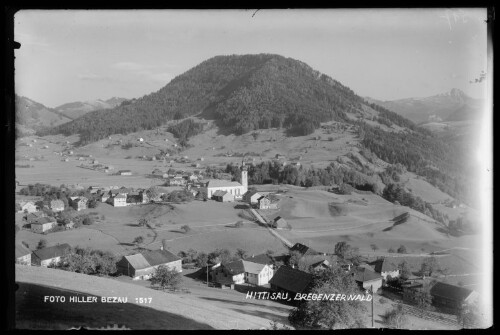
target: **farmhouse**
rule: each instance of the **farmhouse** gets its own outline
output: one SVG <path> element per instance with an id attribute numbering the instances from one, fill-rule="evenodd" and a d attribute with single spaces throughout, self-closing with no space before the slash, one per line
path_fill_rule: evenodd
<path id="1" fill-rule="evenodd" d="M 59 212 L 64 210 L 65 206 L 64 207 L 64 202 L 61 200 L 57 199 L 55 200 L 51 200 L 50 205 L 51 210 L 54 212 Z"/>
<path id="2" fill-rule="evenodd" d="M 301 256 L 317 255 L 321 255 L 323 254 L 305 245 L 300 243 L 296 243 L 290 248 L 290 252 L 298 252 L 303 255 Z"/>
<path id="3" fill-rule="evenodd" d="M 243 201 L 248 203 L 251 204 L 255 204 L 259 201 L 257 200 L 263 196 L 255 190 L 250 190 L 252 191 L 247 191 L 243 196 Z"/>
<path id="4" fill-rule="evenodd" d="M 123 256 L 121 260 L 117 264 L 117 272 L 131 277 L 135 280 L 145 280 L 149 279 L 156 269 L 161 265 L 165 266 L 171 269 L 174 269 L 178 272 L 182 272 L 182 259 L 168 251 L 162 248 L 159 250 L 149 250 L 139 253 L 127 256 Z"/>
<path id="5" fill-rule="evenodd" d="M 22 201 L 18 203 L 19 207 L 17 212 L 20 213 L 32 213 L 37 212 L 37 208 L 36 206 L 33 202 L 29 201 Z"/>
<path id="6" fill-rule="evenodd" d="M 39 218 L 31 223 L 31 230 L 36 233 L 43 233 L 51 229 L 57 225 L 55 224 L 57 224 L 55 219 L 51 217 L 41 217 L 43 218 Z"/>
<path id="7" fill-rule="evenodd" d="M 71 248 L 67 243 L 41 249 L 33 251 L 31 258 L 33 266 L 34 265 L 42 266 L 46 267 L 52 263 L 57 263 L 63 260 L 69 253 Z"/>
<path id="8" fill-rule="evenodd" d="M 88 199 L 85 197 L 81 197 L 74 199 L 71 203 L 73 208 L 78 211 L 85 209 L 87 209 Z"/>
<path id="9" fill-rule="evenodd" d="M 127 195 L 123 194 L 118 194 L 112 198 L 110 198 L 111 200 L 112 205 L 115 207 L 122 207 L 127 206 Z"/>
<path id="10" fill-rule="evenodd" d="M 271 197 L 267 196 L 263 196 L 258 199 L 258 208 L 261 209 L 278 209 L 278 203 L 275 199 L 271 199 Z"/>
<path id="11" fill-rule="evenodd" d="M 373 288 L 373 292 L 376 292 L 382 285 L 382 276 L 378 274 L 372 270 L 368 267 L 359 266 L 351 270 L 351 274 L 356 282 L 357 282 L 359 286 L 365 289 L 369 289 Z"/>
<path id="12" fill-rule="evenodd" d="M 312 284 L 313 280 L 313 276 L 312 274 L 285 266 L 281 266 L 274 275 L 269 282 L 272 290 L 277 291 L 290 293 L 293 296 L 298 293 L 302 293 Z"/>
<path id="13" fill-rule="evenodd" d="M 330 268 L 331 264 L 330 262 L 325 255 L 306 255 L 299 259 L 299 264 L 303 265 L 304 266 L 308 269 L 310 269 L 315 272 L 321 271 Z"/>
<path id="14" fill-rule="evenodd" d="M 132 174 L 131 170 L 119 170 L 118 173 L 119 175 L 126 176 L 124 175 L 128 176 L 132 175 Z"/>
<path id="15" fill-rule="evenodd" d="M 15 246 L 15 252 L 16 264 L 20 264 L 24 265 L 31 266 L 31 251 L 24 246 L 24 245 L 16 243 Z"/>
<path id="16" fill-rule="evenodd" d="M 387 276 L 389 276 L 393 278 L 399 277 L 400 273 L 400 271 L 397 265 L 389 260 L 385 258 L 383 258 L 370 263 L 369 264 L 374 267 L 374 271 L 378 273 L 383 277 L 384 281 L 387 280 Z"/>
<path id="17" fill-rule="evenodd" d="M 27 222 L 27 223 L 31 223 L 36 221 L 40 218 L 48 216 L 43 212 L 41 211 L 39 212 L 31 213 L 26 215 L 24 218 Z"/>
<path id="18" fill-rule="evenodd" d="M 186 185 L 187 180 L 181 176 L 176 176 L 172 177 L 169 177 L 167 181 L 168 186 L 181 186 Z"/>
<path id="19" fill-rule="evenodd" d="M 229 192 L 225 191 L 217 190 L 219 191 L 214 192 L 212 196 L 212 199 L 220 202 L 233 202 L 235 199 L 234 195 L 230 194 Z"/>
<path id="20" fill-rule="evenodd" d="M 212 279 L 217 282 L 221 284 L 226 284 L 229 282 L 236 284 L 243 284 L 245 281 L 245 271 L 242 259 L 237 261 L 226 263 L 222 263 L 220 266 L 216 267 L 212 273 Z"/>
<path id="21" fill-rule="evenodd" d="M 288 224 L 285 219 L 284 220 L 281 216 L 277 216 L 273 221 L 272 226 L 273 228 L 280 229 L 286 228 L 288 225 Z"/>
<path id="22" fill-rule="evenodd" d="M 270 279 L 273 277 L 273 271 L 272 267 L 266 264 L 255 263 L 250 261 L 242 260 L 243 265 L 245 273 L 245 282 L 259 286 L 268 284 Z"/>
<path id="23" fill-rule="evenodd" d="M 472 290 L 462 287 L 441 282 L 438 282 L 430 289 L 430 293 L 433 299 L 433 304 L 437 306 L 446 307 L 452 309 L 456 309 L 461 307 L 465 303 L 472 302 L 478 298 L 478 293 Z"/>
<path id="24" fill-rule="evenodd" d="M 201 188 L 201 192 L 205 193 L 208 198 L 212 198 L 213 194 L 217 191 L 225 191 L 233 195 L 237 199 L 241 199 L 243 195 L 247 192 L 248 188 L 247 177 L 247 171 L 242 169 L 241 174 L 241 185 L 240 182 L 215 179 L 210 180 Z"/>

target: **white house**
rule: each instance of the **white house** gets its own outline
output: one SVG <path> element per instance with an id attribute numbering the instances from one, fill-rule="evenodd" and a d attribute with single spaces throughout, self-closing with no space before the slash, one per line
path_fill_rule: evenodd
<path id="1" fill-rule="evenodd" d="M 127 195 L 123 194 L 118 194 L 112 198 L 112 205 L 115 207 L 122 207 L 127 206 Z"/>
<path id="2" fill-rule="evenodd" d="M 54 199 L 56 200 L 51 200 L 50 205 L 50 207 L 53 212 L 59 212 L 64 210 L 65 206 L 63 201 L 58 199 Z"/>
<path id="3" fill-rule="evenodd" d="M 382 258 L 384 259 L 379 259 L 368 264 L 373 267 L 373 268 L 375 272 L 380 274 L 383 277 L 384 281 L 387 280 L 387 276 L 390 276 L 391 278 L 395 278 L 400 276 L 400 271 L 398 267 L 398 264 L 391 260 L 386 258 Z"/>
<path id="4" fill-rule="evenodd" d="M 57 223 L 55 219 L 51 217 L 42 217 L 31 223 L 30 226 L 31 230 L 36 233 L 43 233 L 51 229 L 57 225 Z"/>
<path id="5" fill-rule="evenodd" d="M 274 272 L 272 268 L 267 264 L 263 264 L 255 263 L 243 260 L 243 265 L 245 272 L 245 281 L 248 283 L 260 286 L 268 284 L 270 279 L 273 277 Z"/>
<path id="6" fill-rule="evenodd" d="M 241 174 L 241 183 L 233 181 L 214 179 L 209 180 L 204 187 L 200 188 L 201 192 L 205 193 L 208 199 L 212 197 L 216 191 L 225 191 L 229 193 L 235 197 L 239 201 L 248 190 L 247 171 L 242 169 Z"/>
<path id="7" fill-rule="evenodd" d="M 29 201 L 22 201 L 18 203 L 17 212 L 20 213 L 32 213 L 37 212 L 37 208 L 35 204 L 33 202 Z"/>

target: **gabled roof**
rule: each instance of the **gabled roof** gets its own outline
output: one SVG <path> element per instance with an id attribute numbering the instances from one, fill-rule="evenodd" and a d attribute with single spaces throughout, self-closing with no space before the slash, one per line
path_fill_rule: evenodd
<path id="1" fill-rule="evenodd" d="M 329 256 L 319 255 L 304 255 L 300 260 L 300 262 L 304 264 L 307 267 L 311 266 L 315 267 L 323 263 L 327 266 L 331 265 L 329 259 L 328 261 Z"/>
<path id="2" fill-rule="evenodd" d="M 297 251 L 303 255 L 303 256 L 310 255 L 322 255 L 319 252 L 305 245 L 300 243 L 297 243 L 291 247 L 290 250 L 291 251 Z"/>
<path id="3" fill-rule="evenodd" d="M 463 301 L 473 293 L 473 290 L 468 289 L 463 287 L 453 285 L 441 282 L 437 282 L 430 290 L 431 295 L 440 297 L 456 301 Z"/>
<path id="4" fill-rule="evenodd" d="M 381 276 L 375 272 L 366 267 L 355 267 L 351 272 L 351 273 L 354 277 L 355 281 L 364 283 L 365 282 L 378 279 L 382 279 L 382 276 Z"/>
<path id="5" fill-rule="evenodd" d="M 380 273 L 385 272 L 394 271 L 398 270 L 398 265 L 394 262 L 385 258 L 368 263 L 373 267 L 375 272 Z"/>
<path id="6" fill-rule="evenodd" d="M 220 197 L 225 195 L 226 193 L 227 195 L 227 191 L 224 191 L 218 190 L 211 195 L 213 196 Z"/>
<path id="7" fill-rule="evenodd" d="M 235 275 L 240 274 L 245 272 L 245 268 L 242 260 L 238 260 L 233 262 L 225 263 L 221 264 L 221 266 L 228 270 L 232 275 Z"/>
<path id="8" fill-rule="evenodd" d="M 56 219 L 52 217 L 42 217 L 38 218 L 30 224 L 44 224 L 49 223 L 56 222 Z"/>
<path id="9" fill-rule="evenodd" d="M 136 270 L 147 268 L 151 267 L 150 266 L 148 262 L 144 257 L 142 254 L 135 254 L 133 255 L 124 256 L 124 257 L 132 267 Z"/>
<path id="10" fill-rule="evenodd" d="M 121 194 L 119 194 L 115 196 L 114 199 L 127 199 L 127 195 Z"/>
<path id="11" fill-rule="evenodd" d="M 17 258 L 22 257 L 26 255 L 31 254 L 31 250 L 30 250 L 23 245 L 19 243 L 16 243 L 15 246 L 15 257 Z"/>
<path id="12" fill-rule="evenodd" d="M 273 263 L 273 259 L 272 257 L 267 255 L 268 254 L 261 254 L 249 257 L 248 257 L 244 260 L 247 261 L 260 264 L 271 264 Z"/>
<path id="13" fill-rule="evenodd" d="M 212 179 L 208 181 L 208 188 L 225 187 L 231 187 L 242 186 L 239 182 L 233 181 L 224 180 L 216 179 Z"/>
<path id="14" fill-rule="evenodd" d="M 242 196 L 247 197 L 251 197 L 255 195 L 255 194 L 259 194 L 260 195 L 258 191 L 254 190 L 250 190 L 248 191 Z"/>
<path id="15" fill-rule="evenodd" d="M 67 255 L 70 251 L 71 247 L 66 243 L 58 245 L 51 247 L 49 247 L 33 251 L 33 254 L 41 260 L 45 260 L 61 256 L 63 256 Z"/>
<path id="16" fill-rule="evenodd" d="M 143 256 L 151 266 L 154 266 L 168 263 L 180 260 L 181 258 L 175 255 L 167 250 L 153 250 L 149 251 L 150 250 L 141 252 Z"/>
<path id="17" fill-rule="evenodd" d="M 244 260 L 242 260 L 245 272 L 251 273 L 254 274 L 259 274 L 263 269 L 266 265 L 267 264 L 261 264 L 248 261 Z"/>
<path id="18" fill-rule="evenodd" d="M 51 200 L 50 205 L 51 203 L 51 206 L 63 205 L 64 207 L 64 202 L 62 200 L 58 199 L 53 199 L 55 200 Z"/>
<path id="19" fill-rule="evenodd" d="M 26 218 L 29 222 L 31 220 L 35 220 L 42 217 L 46 216 L 46 214 L 44 212 L 40 211 L 41 212 L 36 212 L 27 214 Z"/>
<path id="20" fill-rule="evenodd" d="M 296 293 L 301 293 L 312 283 L 313 279 L 313 275 L 309 273 L 295 269 L 285 266 L 281 266 L 278 270 L 274 275 L 269 282 L 273 285 L 285 290 Z"/>

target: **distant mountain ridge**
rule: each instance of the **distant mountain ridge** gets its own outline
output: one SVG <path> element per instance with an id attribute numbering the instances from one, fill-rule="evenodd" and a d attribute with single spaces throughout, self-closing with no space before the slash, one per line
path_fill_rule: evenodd
<path id="1" fill-rule="evenodd" d="M 15 121 L 16 129 L 16 136 L 31 134 L 41 129 L 48 127 L 52 127 L 71 121 L 71 119 L 57 110 L 47 107 L 40 103 L 30 99 L 16 94 L 15 97 L 15 111 L 16 117 Z"/>
<path id="2" fill-rule="evenodd" d="M 84 115 L 89 112 L 97 110 L 110 109 L 119 106 L 120 104 L 128 99 L 116 97 L 112 97 L 111 99 L 105 100 L 100 99 L 81 102 L 81 101 L 66 103 L 62 105 L 53 108 L 69 118 L 75 119 Z"/>
<path id="3" fill-rule="evenodd" d="M 480 118 L 482 114 L 483 101 L 479 99 L 474 99 L 468 96 L 461 90 L 454 88 L 447 92 L 428 97 L 399 99 L 391 101 L 383 101 L 371 98 L 366 99 L 401 115 L 418 124 L 423 123 L 437 121 L 457 121 L 472 120 Z"/>
<path id="4" fill-rule="evenodd" d="M 203 62 L 177 77 L 158 91 L 111 109 L 90 112 L 71 122 L 54 128 L 50 133 L 79 134 L 82 144 L 93 142 L 116 133 L 128 133 L 146 129 L 154 129 L 173 119 L 179 119 L 194 115 L 199 115 L 216 120 L 220 127 L 237 134 L 242 134 L 253 130 L 273 127 L 286 128 L 299 134 L 309 133 L 322 122 L 333 120 L 346 120 L 346 112 L 361 111 L 365 102 L 351 90 L 333 79 L 312 69 L 305 63 L 278 55 L 268 54 L 246 55 L 217 56 Z"/>

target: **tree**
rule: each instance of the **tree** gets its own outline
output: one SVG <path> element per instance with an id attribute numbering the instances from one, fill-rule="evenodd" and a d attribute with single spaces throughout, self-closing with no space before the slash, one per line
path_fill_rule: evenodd
<path id="1" fill-rule="evenodd" d="M 404 245 L 400 245 L 400 246 L 397 250 L 398 253 L 405 254 L 407 253 L 406 247 Z"/>
<path id="2" fill-rule="evenodd" d="M 96 208 L 98 205 L 98 203 L 96 199 L 95 198 L 91 198 L 90 200 L 89 198 L 88 205 L 87 204 L 88 208 Z"/>
<path id="3" fill-rule="evenodd" d="M 187 232 L 191 231 L 191 229 L 188 225 L 184 225 L 180 228 L 186 233 L 189 233 Z"/>
<path id="4" fill-rule="evenodd" d="M 458 323 L 464 328 L 479 328 L 481 321 L 481 319 L 478 313 L 478 305 L 471 303 L 467 304 L 467 303 L 458 308 L 456 314 Z"/>
<path id="5" fill-rule="evenodd" d="M 47 247 L 47 240 L 45 239 L 41 239 L 38 243 L 38 244 L 36 248 L 37 250 L 42 249 Z"/>
<path id="6" fill-rule="evenodd" d="M 149 221 L 145 218 L 141 218 L 140 220 L 139 218 L 138 225 L 138 226 L 145 227 L 143 226 L 147 226 L 148 222 Z"/>
<path id="7" fill-rule="evenodd" d="M 384 315 L 384 318 L 386 323 L 389 328 L 404 329 L 408 321 L 408 319 L 405 314 L 403 307 L 400 303 L 396 307 L 391 310 L 387 311 Z"/>
<path id="8" fill-rule="evenodd" d="M 371 247 L 373 251 L 375 251 L 379 249 L 377 245 L 375 244 L 371 244 Z"/>
<path id="9" fill-rule="evenodd" d="M 93 218 L 89 216 L 85 216 L 85 217 L 82 222 L 85 225 L 92 225 L 94 222 Z"/>
<path id="10" fill-rule="evenodd" d="M 174 290 L 178 289 L 182 281 L 182 275 L 174 269 L 170 269 L 170 268 L 164 265 L 159 265 L 156 269 L 152 275 L 150 281 L 152 286 L 159 286 L 163 290 L 169 288 Z"/>
<path id="11" fill-rule="evenodd" d="M 202 252 L 198 253 L 195 260 L 196 266 L 201 267 L 206 267 L 208 262 L 208 256 L 206 253 Z"/>
<path id="12" fill-rule="evenodd" d="M 404 280 L 407 280 L 411 275 L 411 273 L 408 262 L 406 260 L 404 261 L 398 265 L 398 267 L 400 271 L 400 278 Z"/>
<path id="13" fill-rule="evenodd" d="M 394 248 L 390 247 L 388 250 L 388 253 L 395 253 L 395 252 Z"/>
<path id="14" fill-rule="evenodd" d="M 299 264 L 300 259 L 302 258 L 302 254 L 298 251 L 293 251 L 289 253 L 288 261 L 288 265 L 294 267 L 298 266 Z"/>
<path id="15" fill-rule="evenodd" d="M 160 195 L 160 193 L 158 187 L 154 186 L 151 186 L 146 192 L 147 197 L 152 200 L 153 200 L 159 197 Z"/>
<path id="16" fill-rule="evenodd" d="M 346 259 L 349 255 L 351 247 L 347 242 L 343 241 L 336 243 L 335 248 L 335 254 L 341 258 L 342 259 Z"/>
<path id="17" fill-rule="evenodd" d="M 327 300 L 314 300 L 301 300 L 296 308 L 291 311 L 288 318 L 291 323 L 296 326 L 305 327 L 333 329 L 344 328 L 363 327 L 363 315 L 366 310 L 366 308 L 360 300 L 349 300 L 340 302 Z M 314 278 L 310 289 L 304 293 L 321 294 L 340 294 L 348 296 L 350 294 L 356 295 L 360 293 L 357 285 L 352 275 L 346 274 L 339 266 L 326 270 Z"/>
<path id="18" fill-rule="evenodd" d="M 238 248 L 235 254 L 237 255 L 235 256 L 241 259 L 244 259 L 246 256 L 246 251 L 240 248 Z"/>
<path id="19" fill-rule="evenodd" d="M 142 244 L 144 241 L 144 237 L 142 236 L 137 236 L 133 241 L 134 244 Z"/>
<path id="20" fill-rule="evenodd" d="M 424 260 L 421 265 L 421 274 L 427 276 L 432 276 L 433 273 L 439 269 L 439 265 L 437 259 L 434 257 L 429 257 Z"/>

